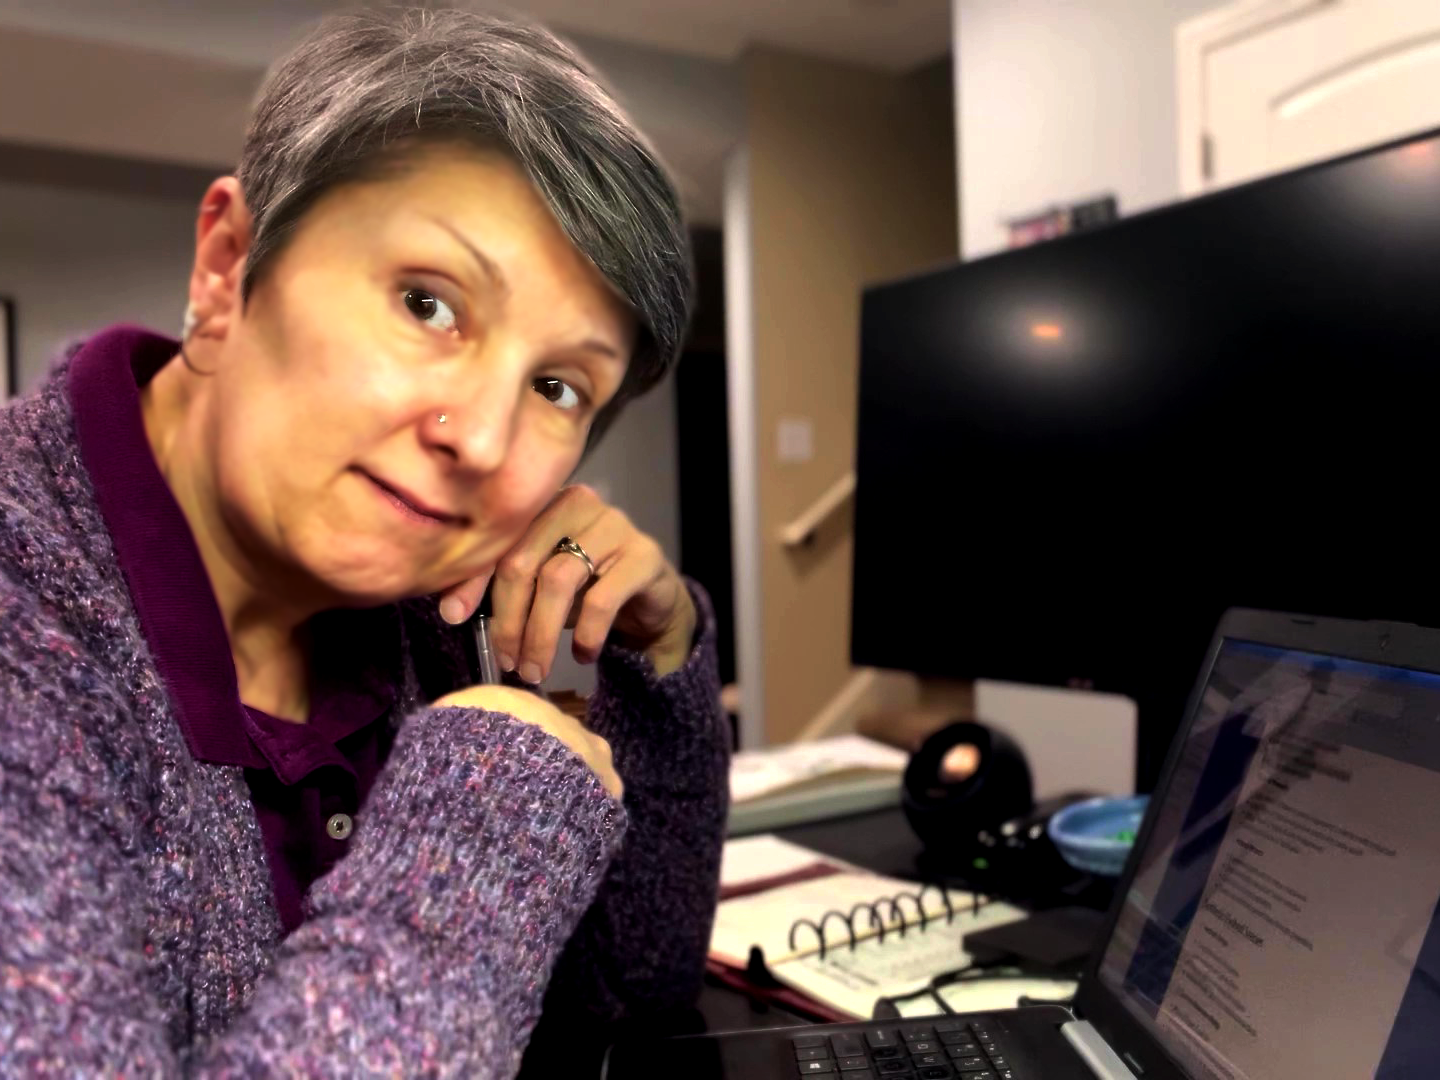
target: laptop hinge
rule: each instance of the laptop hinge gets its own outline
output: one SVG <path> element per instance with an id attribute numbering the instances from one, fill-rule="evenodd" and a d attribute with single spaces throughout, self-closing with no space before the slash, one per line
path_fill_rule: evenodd
<path id="1" fill-rule="evenodd" d="M 1135 1074 L 1104 1040 L 1098 1031 L 1088 1021 L 1076 1020 L 1061 1025 L 1061 1030 L 1067 1040 L 1100 1080 L 1134 1080 Z"/>

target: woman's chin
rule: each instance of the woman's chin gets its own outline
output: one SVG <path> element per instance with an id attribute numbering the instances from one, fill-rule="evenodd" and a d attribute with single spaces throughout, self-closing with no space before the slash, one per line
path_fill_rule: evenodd
<path id="1" fill-rule="evenodd" d="M 312 574 L 324 584 L 327 590 L 341 600 L 345 607 L 375 607 L 434 592 L 416 567 L 379 559 L 371 561 L 335 560 L 332 556 L 320 565 L 311 565 Z"/>
<path id="2" fill-rule="evenodd" d="M 326 521 L 327 528 L 293 531 L 289 558 L 314 582 L 319 583 L 324 592 L 335 598 L 335 607 L 376 607 L 414 597 L 431 595 L 457 580 L 455 553 L 417 552 L 389 537 L 358 529 L 338 528 Z"/>

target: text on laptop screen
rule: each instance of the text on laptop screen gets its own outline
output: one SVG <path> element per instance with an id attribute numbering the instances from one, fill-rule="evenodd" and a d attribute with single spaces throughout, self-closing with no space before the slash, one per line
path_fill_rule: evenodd
<path id="1" fill-rule="evenodd" d="M 1228 640 L 1220 649 L 1170 783 L 1154 809 L 1156 822 L 1100 969 L 1100 978 L 1194 1076 L 1258 1080 L 1440 1077 L 1440 918 L 1440 675 Z"/>

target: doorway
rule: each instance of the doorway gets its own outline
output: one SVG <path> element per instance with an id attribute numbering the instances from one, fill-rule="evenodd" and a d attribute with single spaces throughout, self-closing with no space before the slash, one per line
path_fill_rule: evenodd
<path id="1" fill-rule="evenodd" d="M 679 480 L 679 528 L 680 570 L 704 586 L 713 601 L 717 623 L 721 684 L 736 682 L 732 549 L 728 399 L 727 394 L 722 233 L 716 228 L 697 228 L 692 231 L 697 283 L 696 306 L 689 336 L 674 378 Z"/>

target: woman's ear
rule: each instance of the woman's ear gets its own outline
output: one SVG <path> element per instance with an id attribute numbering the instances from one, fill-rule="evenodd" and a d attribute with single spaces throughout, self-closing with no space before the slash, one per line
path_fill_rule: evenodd
<path id="1" fill-rule="evenodd" d="M 189 329 L 207 338 L 223 339 L 240 310 L 240 290 L 251 239 L 252 218 L 237 179 L 227 175 L 212 182 L 202 199 L 197 217 L 195 258 L 190 283 L 186 322 Z"/>

